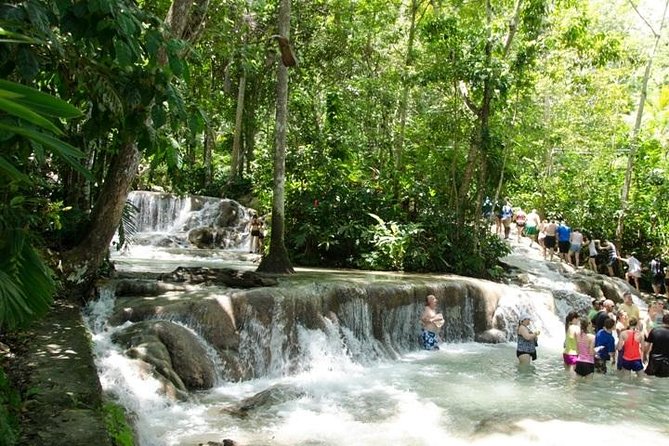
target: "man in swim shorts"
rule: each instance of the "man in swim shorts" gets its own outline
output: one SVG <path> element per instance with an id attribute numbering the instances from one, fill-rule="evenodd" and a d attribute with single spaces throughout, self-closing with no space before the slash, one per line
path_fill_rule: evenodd
<path id="1" fill-rule="evenodd" d="M 438 332 L 445 322 L 442 314 L 436 312 L 437 300 L 434 295 L 428 295 L 426 298 L 425 307 L 421 317 L 422 330 L 421 331 L 421 340 L 423 349 L 428 350 L 439 350 L 439 343 Z"/>

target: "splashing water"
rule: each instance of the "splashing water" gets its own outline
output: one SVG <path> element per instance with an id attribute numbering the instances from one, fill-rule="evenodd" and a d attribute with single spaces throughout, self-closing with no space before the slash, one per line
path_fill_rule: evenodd
<path id="1" fill-rule="evenodd" d="M 219 382 L 215 388 L 194 394 L 187 402 L 172 402 L 160 393 L 160 383 L 137 361 L 129 359 L 111 341 L 111 334 L 124 327 L 111 327 L 106 324 L 114 304 L 113 286 L 101 289 L 101 298 L 87 309 L 87 319 L 92 335 L 103 390 L 120 401 L 133 415 L 141 446 L 188 446 L 231 438 L 243 445 L 364 445 L 487 445 L 554 446 L 569 442 L 626 445 L 631 441 L 652 444 L 669 444 L 666 403 L 669 399 L 669 387 L 663 379 L 612 374 L 596 375 L 591 381 L 578 381 L 564 372 L 561 355 L 564 313 L 578 305 L 590 306 L 590 298 L 579 293 L 559 274 L 520 249 L 506 259 L 531 276 L 527 286 L 502 286 L 494 321 L 512 337 L 520 313 L 529 311 L 537 328 L 542 330 L 537 361 L 528 369 L 518 368 L 514 342 L 491 345 L 462 342 L 445 343 L 438 352 L 417 351 L 403 341 L 414 328 L 421 305 L 405 307 L 388 316 L 390 329 L 382 342 L 375 338 L 368 305 L 355 298 L 342 307 L 336 317 L 323 317 L 323 331 L 297 326 L 297 357 L 287 357 L 280 305 L 273 310 L 273 325 L 266 327 L 250 318 L 240 336 L 244 365 L 258 370 L 257 378 L 242 382 Z M 273 394 L 240 417 L 235 412 L 246 399 L 267 390 Z M 177 263 L 207 264 L 208 259 L 181 254 Z M 448 339 L 473 339 L 473 334 L 463 329 Z M 134 260 L 128 258 L 124 266 L 132 270 Z M 141 267 L 151 266 L 149 262 L 140 260 Z M 474 325 L 466 319 L 461 326 Z M 162 252 L 168 262 L 171 254 Z"/>

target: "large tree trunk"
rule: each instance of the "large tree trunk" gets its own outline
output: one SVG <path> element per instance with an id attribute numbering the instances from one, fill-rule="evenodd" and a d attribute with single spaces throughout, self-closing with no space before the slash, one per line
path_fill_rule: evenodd
<path id="1" fill-rule="evenodd" d="M 108 252 L 109 245 L 120 222 L 131 184 L 135 177 L 141 156 L 132 135 L 123 135 L 124 140 L 118 152 L 113 157 L 91 215 L 91 223 L 87 233 L 77 247 L 63 254 L 62 272 L 69 294 L 75 297 L 84 297 L 91 285 Z M 166 23 L 175 37 L 183 37 L 185 30 L 201 26 L 204 20 L 209 0 L 174 0 L 166 17 Z M 140 115 L 135 119 L 143 119 Z"/>
<path id="2" fill-rule="evenodd" d="M 107 255 L 109 245 L 120 222 L 130 186 L 136 174 L 140 158 L 139 152 L 134 141 L 126 141 L 121 147 L 119 151 L 112 160 L 92 213 L 90 229 L 79 245 L 72 250 L 64 254 L 63 270 L 64 278 L 76 296 L 80 297 L 89 289 L 95 274 Z"/>
<path id="3" fill-rule="evenodd" d="M 285 166 L 286 132 L 288 113 L 288 69 L 282 61 L 278 65 L 276 116 L 276 143 L 274 161 L 274 173 L 273 196 L 271 235 L 270 247 L 268 256 L 264 257 L 258 267 L 258 271 L 285 274 L 294 272 L 285 244 L 285 217 L 284 213 L 285 191 Z M 290 12 L 291 4 L 290 0 L 281 0 L 279 11 L 278 29 L 281 37 L 289 40 L 290 22 Z"/>
<path id="4" fill-rule="evenodd" d="M 647 89 L 651 71 L 652 64 L 660 42 L 665 24 L 667 9 L 669 6 L 669 0 L 666 0 L 664 10 L 660 24 L 660 29 L 656 32 L 651 29 L 655 36 L 655 40 L 653 48 L 646 65 L 641 90 L 634 127 L 631 134 L 630 141 L 630 148 L 624 182 L 621 192 L 620 209 L 616 230 L 616 242 L 619 249 L 622 248 L 622 244 L 624 231 L 624 223 L 629 204 L 629 196 L 634 168 L 635 157 L 637 152 L 639 136 L 647 93 Z"/>

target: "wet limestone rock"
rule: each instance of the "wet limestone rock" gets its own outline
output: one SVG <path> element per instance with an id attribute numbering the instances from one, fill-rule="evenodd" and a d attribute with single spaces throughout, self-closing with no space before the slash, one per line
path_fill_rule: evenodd
<path id="1" fill-rule="evenodd" d="M 275 286 L 279 283 L 276 278 L 264 274 L 251 271 L 242 271 L 226 268 L 217 269 L 200 267 L 180 267 L 170 273 L 159 275 L 159 280 L 166 282 L 178 283 L 224 285 L 234 288 L 241 288 L 245 289 L 249 288 Z"/>
<path id="2" fill-rule="evenodd" d="M 243 417 L 256 410 L 261 409 L 266 409 L 272 406 L 304 397 L 307 393 L 298 387 L 284 384 L 276 384 L 250 397 L 243 400 L 232 407 L 223 409 L 222 411 L 236 416 Z"/>
<path id="3" fill-rule="evenodd" d="M 142 321 L 114 335 L 113 340 L 126 348 L 126 354 L 131 357 L 139 359 L 153 366 L 153 370 L 175 386 L 177 390 L 184 391 L 208 389 L 213 387 L 216 377 L 216 373 L 213 362 L 209 358 L 205 349 L 192 331 L 169 321 Z"/>

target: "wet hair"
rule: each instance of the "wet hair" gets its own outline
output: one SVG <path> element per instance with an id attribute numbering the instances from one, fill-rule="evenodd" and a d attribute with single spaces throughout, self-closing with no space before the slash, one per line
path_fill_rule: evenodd
<path id="1" fill-rule="evenodd" d="M 590 320 L 587 319 L 589 318 L 582 318 L 580 321 L 580 326 L 581 332 L 582 334 L 587 333 L 588 329 L 590 325 Z"/>
<path id="2" fill-rule="evenodd" d="M 631 317 L 629 320 L 629 327 L 635 327 L 638 323 L 638 321 L 636 317 Z"/>
<path id="3" fill-rule="evenodd" d="M 577 311 L 572 311 L 568 313 L 565 319 L 565 332 L 567 332 L 569 326 L 571 321 L 575 318 L 579 318 L 580 317 Z"/>
<path id="4" fill-rule="evenodd" d="M 430 294 L 426 296 L 425 301 L 426 305 L 429 305 L 430 301 L 433 300 L 437 300 L 435 295 Z"/>
<path id="5" fill-rule="evenodd" d="M 615 321 L 611 318 L 607 318 L 604 323 L 604 327 L 608 329 L 612 329 L 615 325 Z"/>

